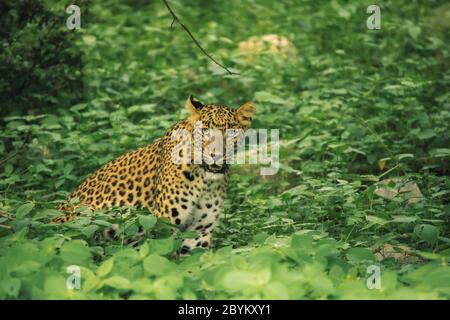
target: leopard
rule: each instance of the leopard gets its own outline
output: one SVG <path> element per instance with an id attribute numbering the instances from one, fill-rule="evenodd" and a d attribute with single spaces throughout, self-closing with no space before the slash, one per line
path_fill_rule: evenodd
<path id="1" fill-rule="evenodd" d="M 83 210 L 74 210 L 81 205 L 93 210 L 107 210 L 116 207 L 132 207 L 144 209 L 157 217 L 164 217 L 183 231 L 195 231 L 198 237 L 183 240 L 180 251 L 184 256 L 196 248 L 210 249 L 213 231 L 223 210 L 230 179 L 230 151 L 223 152 L 223 146 L 230 146 L 234 151 L 245 131 L 250 128 L 257 106 L 252 102 L 246 102 L 236 109 L 220 104 L 204 104 L 191 95 L 186 101 L 187 116 L 175 124 L 160 138 L 149 144 L 124 154 L 105 164 L 89 176 L 74 190 L 58 208 L 63 214 L 54 219 L 52 223 L 63 223 L 71 221 L 82 215 Z"/>

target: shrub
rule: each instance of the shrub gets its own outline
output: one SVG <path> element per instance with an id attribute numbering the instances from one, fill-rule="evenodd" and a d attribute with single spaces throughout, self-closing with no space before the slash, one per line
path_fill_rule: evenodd
<path id="1" fill-rule="evenodd" d="M 0 59 L 1 63 L 0 68 L 0 115 L 4 115 L 16 110 L 22 113 L 35 113 L 50 109 L 55 106 L 63 107 L 71 104 L 81 96 L 83 91 L 81 78 L 82 56 L 80 49 L 75 46 L 75 34 L 68 30 L 65 22 L 66 14 L 63 6 L 57 6 L 51 9 L 40 0 L 5 0 L 0 3 Z"/>

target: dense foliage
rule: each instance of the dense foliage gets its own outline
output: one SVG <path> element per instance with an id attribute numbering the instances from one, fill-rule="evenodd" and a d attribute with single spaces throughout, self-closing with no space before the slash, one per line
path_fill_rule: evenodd
<path id="1" fill-rule="evenodd" d="M 177 23 L 170 29 L 171 18 L 162 2 L 104 0 L 89 2 L 89 23 L 73 33 L 75 50 L 82 51 L 84 98 L 66 108 L 67 100 L 42 87 L 40 102 L 61 106 L 51 112 L 24 112 L 28 96 L 17 109 L 16 104 L 5 105 L 0 144 L 0 297 L 5 299 L 78 298 L 188 299 L 195 298 L 347 299 L 376 298 L 448 299 L 450 295 L 449 164 L 450 137 L 449 6 L 443 1 L 382 1 L 382 30 L 367 30 L 365 1 L 169 1 L 181 20 L 189 27 L 207 51 L 240 75 L 229 75 L 204 56 Z M 215 233 L 212 251 L 197 250 L 191 257 L 179 258 L 176 253 L 183 238 L 196 237 L 140 209 L 116 209 L 111 212 L 85 212 L 79 220 L 61 225 L 48 224 L 49 219 L 57 215 L 56 206 L 86 176 L 101 165 L 127 151 L 151 142 L 184 116 L 183 103 L 190 93 L 206 102 L 219 102 L 235 107 L 250 99 L 258 105 L 253 127 L 281 130 L 280 171 L 274 176 L 262 177 L 256 165 L 235 166 L 225 212 Z M 67 266 L 81 266 L 81 290 L 66 289 Z M 371 264 L 381 267 L 381 290 L 366 288 L 367 269 Z M 120 224 L 120 241 L 103 243 L 95 236 L 114 224 Z M 123 245 L 137 233 L 139 226 L 144 226 L 149 238 Z M 64 13 L 64 6 L 55 0 L 51 10 Z M 0 76 L 1 83 L 8 82 L 14 71 Z M 78 66 L 78 62 L 66 61 L 68 68 Z M 55 75 L 44 68 L 47 77 Z"/>
<path id="2" fill-rule="evenodd" d="M 82 50 L 75 45 L 76 36 L 65 27 L 65 10 L 54 11 L 44 5 L 43 1 L 35 0 L 18 1 L 12 0 L 0 1 L 0 62 L 0 115 L 4 115 L 10 110 L 43 112 L 58 107 L 68 106 L 83 97 L 82 68 Z"/>

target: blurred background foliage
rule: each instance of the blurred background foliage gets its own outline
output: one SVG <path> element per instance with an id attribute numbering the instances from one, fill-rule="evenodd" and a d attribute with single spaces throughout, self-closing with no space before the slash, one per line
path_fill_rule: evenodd
<path id="1" fill-rule="evenodd" d="M 157 285 L 173 288 L 167 298 L 243 297 L 248 298 L 449 298 L 449 195 L 450 119 L 449 26 L 450 7 L 446 1 L 384 1 L 381 7 L 381 30 L 367 30 L 366 1 L 223 1 L 213 0 L 169 1 L 174 11 L 209 53 L 239 75 L 230 75 L 204 56 L 178 24 L 174 24 L 162 1 L 77 1 L 81 8 L 81 30 L 69 31 L 65 27 L 67 1 L 26 1 L 3 1 L 0 5 L 1 74 L 0 79 L 0 207 L 1 277 L 0 297 L 21 297 L 67 297 L 162 298 Z M 214 252 L 197 254 L 180 264 L 174 254 L 178 241 L 158 221 L 151 239 L 134 248 L 96 243 L 92 235 L 110 223 L 106 214 L 66 226 L 50 226 L 44 222 L 58 213 L 53 208 L 89 173 L 122 153 L 151 142 L 184 116 L 184 100 L 191 94 L 207 103 L 219 102 L 235 107 L 250 99 L 258 105 L 253 127 L 280 129 L 280 172 L 272 177 L 261 177 L 257 166 L 235 166 L 225 212 L 215 234 Z M 65 263 L 79 259 L 84 261 L 93 286 L 72 296 L 54 288 L 64 281 Z M 364 287 L 366 262 L 377 261 L 387 273 L 387 290 L 375 293 Z M 51 252 L 33 261 L 42 276 L 34 281 L 28 271 L 11 268 L 11 261 L 22 261 L 25 250 L 44 252 Z M 132 237 L 139 224 L 138 213 L 121 228 L 125 237 Z M 120 272 L 123 257 L 131 257 L 126 268 L 137 268 L 126 276 Z M 162 258 L 146 258 L 150 247 L 158 240 L 154 254 Z M 153 262 L 171 275 L 153 274 Z M 248 270 L 261 270 L 260 278 L 249 278 Z M 68 256 L 52 252 L 66 247 Z M 105 280 L 110 271 L 116 278 Z"/>

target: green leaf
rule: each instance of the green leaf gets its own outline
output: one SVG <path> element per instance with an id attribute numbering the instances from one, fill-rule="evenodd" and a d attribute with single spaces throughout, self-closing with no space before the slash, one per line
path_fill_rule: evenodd
<path id="1" fill-rule="evenodd" d="M 130 281 L 126 278 L 121 276 L 114 276 L 103 280 L 103 285 L 112 287 L 117 289 L 121 289 L 125 290 L 132 289 L 132 287 Z"/>
<path id="2" fill-rule="evenodd" d="M 35 204 L 30 202 L 22 205 L 16 210 L 16 217 L 17 219 L 21 219 L 23 218 L 30 213 L 35 206 Z"/>
<path id="3" fill-rule="evenodd" d="M 173 252 L 175 248 L 174 243 L 174 239 L 172 238 L 165 238 L 161 239 L 151 239 L 149 240 L 150 252 L 153 254 L 165 255 L 169 254 Z"/>
<path id="4" fill-rule="evenodd" d="M 304 253 L 311 252 L 313 247 L 313 240 L 312 236 L 308 235 L 293 234 L 291 242 L 291 247 L 297 250 L 302 253 Z"/>
<path id="5" fill-rule="evenodd" d="M 110 273 L 114 265 L 114 258 L 110 258 L 102 263 L 97 270 L 97 272 L 98 276 L 103 277 Z"/>
<path id="6" fill-rule="evenodd" d="M 366 220 L 374 224 L 384 225 L 390 222 L 382 218 L 375 216 L 370 215 L 366 215 Z"/>
<path id="7" fill-rule="evenodd" d="M 375 259 L 373 253 L 369 250 L 365 248 L 361 248 L 355 247 L 357 248 L 353 248 L 349 249 L 346 256 L 349 261 L 349 262 L 356 263 L 366 261 L 375 261 Z"/>
<path id="8" fill-rule="evenodd" d="M 112 227 L 113 225 L 112 223 L 102 220 L 95 220 L 91 223 L 101 226 L 108 227 Z"/>
<path id="9" fill-rule="evenodd" d="M 75 240 L 68 242 L 64 243 L 60 250 L 60 255 L 63 260 L 69 265 L 86 265 L 90 262 L 91 254 L 89 248 L 85 244 L 85 243 L 79 240 Z"/>
<path id="10" fill-rule="evenodd" d="M 54 299 L 57 297 L 60 299 L 67 293 L 66 277 L 65 277 L 58 275 L 53 275 L 51 276 L 46 278 L 44 284 L 44 291 L 47 296 L 48 297 Z"/>
<path id="11" fill-rule="evenodd" d="M 398 159 L 399 161 L 406 158 L 414 158 L 414 155 L 409 153 L 405 153 L 407 154 L 400 154 L 398 155 Z"/>
<path id="12" fill-rule="evenodd" d="M 148 242 L 144 242 L 141 246 L 139 250 L 139 255 L 141 259 L 145 258 L 149 253 L 150 252 L 150 248 Z"/>
<path id="13" fill-rule="evenodd" d="M 158 255 L 154 254 L 152 254 L 145 258 L 143 262 L 143 267 L 145 272 L 150 275 L 164 275 L 176 270 L 176 265 L 171 262 L 167 259 Z"/>
<path id="14" fill-rule="evenodd" d="M 314 290 L 318 293 L 322 295 L 334 294 L 335 290 L 332 281 L 324 274 L 319 274 L 309 279 L 310 280 L 310 284 Z"/>
<path id="15" fill-rule="evenodd" d="M 20 279 L 14 278 L 7 278 L 9 279 L 4 279 L 0 281 L 0 292 L 3 291 L 6 295 L 7 297 L 12 298 L 17 298 L 20 290 L 21 284 L 21 283 Z"/>
<path id="16" fill-rule="evenodd" d="M 144 228 L 147 231 L 151 230 L 155 225 L 157 221 L 157 219 L 155 216 L 151 215 L 141 215 L 139 218 L 139 222 Z"/>
<path id="17" fill-rule="evenodd" d="M 436 136 L 436 134 L 434 130 L 432 129 L 426 129 L 417 134 L 417 136 L 420 140 L 424 140 L 429 139 Z"/>
<path id="18" fill-rule="evenodd" d="M 84 35 L 82 38 L 83 42 L 88 46 L 95 46 L 96 42 L 96 37 L 92 35 Z"/>
<path id="19" fill-rule="evenodd" d="M 85 236 L 89 238 L 90 237 L 100 228 L 96 225 L 90 225 L 81 229 L 81 231 Z"/>
<path id="20" fill-rule="evenodd" d="M 449 157 L 450 155 L 450 148 L 438 148 L 430 151 L 431 156 L 434 157 L 438 158 L 443 157 Z"/>
<path id="21" fill-rule="evenodd" d="M 54 209 L 46 209 L 38 211 L 38 213 L 33 216 L 34 221 L 35 220 L 38 220 L 44 218 L 53 218 L 61 215 L 61 211 Z"/>
<path id="22" fill-rule="evenodd" d="M 418 250 L 414 252 L 416 253 L 422 257 L 422 258 L 430 260 L 438 260 L 442 259 L 442 256 L 438 254 L 424 251 L 420 251 Z"/>
<path id="23" fill-rule="evenodd" d="M 429 243 L 430 244 L 434 244 L 437 240 L 439 236 L 439 229 L 432 225 L 426 224 L 420 224 L 422 225 L 417 225 L 414 229 L 414 234 L 420 238 L 420 239 L 425 241 Z"/>
<path id="24" fill-rule="evenodd" d="M 244 289 L 258 284 L 255 282 L 254 273 L 246 271 L 238 270 L 231 270 L 224 275 L 221 281 L 221 285 L 228 290 L 244 290 Z M 266 271 L 267 275 L 263 275 L 264 283 L 270 279 L 270 271 L 268 274 Z"/>
<path id="25" fill-rule="evenodd" d="M 195 239 L 195 238 L 200 236 L 200 233 L 196 231 L 185 231 L 180 234 L 181 239 Z"/>
<path id="26" fill-rule="evenodd" d="M 271 94 L 271 93 L 264 91 L 258 91 L 260 92 L 256 92 L 254 98 L 256 101 L 265 102 L 276 104 L 286 104 L 286 100 L 282 99 L 281 98 Z"/>
<path id="27" fill-rule="evenodd" d="M 392 218 L 391 222 L 404 223 L 408 223 L 413 222 L 417 220 L 417 218 L 412 216 L 399 215 L 397 216 L 393 216 L 393 220 Z"/>

